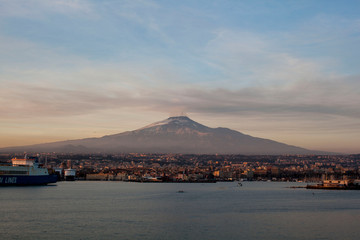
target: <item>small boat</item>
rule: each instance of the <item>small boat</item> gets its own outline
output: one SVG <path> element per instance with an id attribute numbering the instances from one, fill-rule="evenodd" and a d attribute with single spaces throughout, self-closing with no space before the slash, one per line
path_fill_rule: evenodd
<path id="1" fill-rule="evenodd" d="M 5 186 L 28 185 L 45 185 L 49 183 L 57 183 L 57 174 L 50 174 L 47 168 L 40 166 L 38 161 L 38 157 L 29 157 L 26 155 L 23 159 L 13 158 L 11 164 L 0 164 L 0 186 Z"/>

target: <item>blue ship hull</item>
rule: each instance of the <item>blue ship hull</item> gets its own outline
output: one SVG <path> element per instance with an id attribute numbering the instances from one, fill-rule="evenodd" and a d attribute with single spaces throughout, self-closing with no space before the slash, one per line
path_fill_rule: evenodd
<path id="1" fill-rule="evenodd" d="M 56 183 L 57 181 L 57 175 L 52 174 L 54 175 L 32 175 L 34 176 L 28 175 L 0 175 L 0 186 L 10 186 L 23 185 L 21 186 L 28 185 L 45 185 L 49 183 Z"/>

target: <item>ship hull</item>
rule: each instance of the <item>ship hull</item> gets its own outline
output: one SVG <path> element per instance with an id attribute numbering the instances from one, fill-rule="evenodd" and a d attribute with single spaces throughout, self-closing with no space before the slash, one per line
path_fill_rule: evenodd
<path id="1" fill-rule="evenodd" d="M 0 186 L 15 186 L 20 185 L 18 186 L 33 185 L 45 185 L 49 183 L 56 183 L 57 181 L 57 175 L 23 175 L 25 176 L 17 175 L 1 175 L 0 178 Z"/>

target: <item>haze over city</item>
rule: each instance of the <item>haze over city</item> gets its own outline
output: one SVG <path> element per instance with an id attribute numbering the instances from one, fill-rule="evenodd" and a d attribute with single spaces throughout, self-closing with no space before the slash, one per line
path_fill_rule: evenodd
<path id="1" fill-rule="evenodd" d="M 107 135 L 136 129 L 171 116 L 185 115 L 210 127 L 226 127 L 251 135 L 310 149 L 347 153 L 359 153 L 360 125 L 360 88 L 358 59 L 360 34 L 359 1 L 119 1 L 25 1 L 0 1 L 0 147 L 15 146 Z"/>

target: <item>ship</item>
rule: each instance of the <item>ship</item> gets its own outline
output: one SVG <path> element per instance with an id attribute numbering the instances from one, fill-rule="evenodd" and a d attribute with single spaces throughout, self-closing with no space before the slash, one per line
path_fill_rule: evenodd
<path id="1" fill-rule="evenodd" d="M 68 168 L 70 169 L 65 169 L 64 171 L 65 181 L 74 181 L 76 176 L 76 169 L 74 169 Z"/>
<path id="2" fill-rule="evenodd" d="M 344 180 L 326 180 L 322 181 L 322 183 L 314 185 L 307 185 L 306 188 L 309 189 L 316 189 L 335 190 L 360 190 L 360 180 L 348 179 Z"/>
<path id="3" fill-rule="evenodd" d="M 0 166 L 0 186 L 33 185 L 45 185 L 51 183 L 57 183 L 57 174 L 50 174 L 47 168 L 42 167 L 39 163 L 39 159 L 37 156 L 33 157 L 28 157 L 26 154 L 24 158 L 11 158 L 12 163 L 2 163 Z"/>

